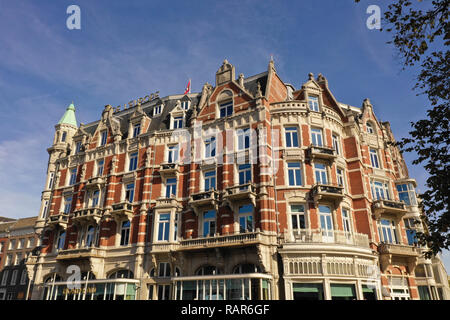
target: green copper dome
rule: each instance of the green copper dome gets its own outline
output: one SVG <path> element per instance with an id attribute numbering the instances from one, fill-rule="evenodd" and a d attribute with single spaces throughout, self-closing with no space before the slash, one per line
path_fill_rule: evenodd
<path id="1" fill-rule="evenodd" d="M 66 110 L 66 111 L 61 119 L 58 123 L 59 124 L 68 124 L 77 127 L 77 122 L 75 114 L 75 108 L 73 104 L 74 103 L 70 104 Z"/>

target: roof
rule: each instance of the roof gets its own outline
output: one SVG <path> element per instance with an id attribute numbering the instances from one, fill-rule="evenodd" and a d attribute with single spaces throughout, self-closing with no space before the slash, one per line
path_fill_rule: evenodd
<path id="1" fill-rule="evenodd" d="M 34 227 L 36 221 L 38 217 L 36 216 L 34 217 L 22 218 L 17 220 L 10 229 L 13 230 L 17 229 L 21 229 L 30 227 Z"/>
<path id="2" fill-rule="evenodd" d="M 11 218 L 4 217 L 0 216 L 0 223 L 9 222 L 11 221 L 15 221 L 15 219 Z"/>
<path id="3" fill-rule="evenodd" d="M 11 221 L 13 222 L 8 222 L 0 223 L 0 232 L 4 232 L 11 228 L 14 225 L 15 221 Z"/>
<path id="4" fill-rule="evenodd" d="M 58 123 L 59 124 L 68 124 L 77 127 L 77 122 L 75 114 L 75 108 L 73 104 L 74 103 L 70 104 L 66 110 L 66 111 L 61 119 Z"/>

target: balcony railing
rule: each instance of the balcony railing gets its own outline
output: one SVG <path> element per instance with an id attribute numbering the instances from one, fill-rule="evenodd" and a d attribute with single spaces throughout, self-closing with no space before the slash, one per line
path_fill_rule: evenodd
<path id="1" fill-rule="evenodd" d="M 217 191 L 212 190 L 210 191 L 203 192 L 192 194 L 190 197 L 189 203 L 191 207 L 195 210 L 196 210 L 201 207 L 206 206 L 211 206 L 215 207 L 217 204 L 219 195 Z"/>
<path id="2" fill-rule="evenodd" d="M 412 246 L 402 245 L 398 244 L 380 243 L 378 247 L 378 252 L 381 254 L 389 254 L 397 256 L 416 257 L 418 257 L 420 252 L 420 248 Z"/>
<path id="3" fill-rule="evenodd" d="M 254 206 L 256 206 L 256 188 L 253 183 L 246 183 L 248 184 L 244 184 L 226 188 L 225 194 L 223 196 L 224 200 L 230 201 L 249 200 L 253 203 Z"/>
<path id="4" fill-rule="evenodd" d="M 341 244 L 369 248 L 369 240 L 368 235 L 364 234 L 347 232 L 339 230 L 310 229 L 309 229 L 299 229 L 292 231 L 286 231 L 284 243 L 324 243 Z"/>
<path id="5" fill-rule="evenodd" d="M 131 203 L 127 201 L 122 202 L 114 204 L 112 206 L 111 216 L 115 219 L 121 219 L 125 217 L 130 218 L 133 216 L 133 207 Z"/>
<path id="6" fill-rule="evenodd" d="M 323 146 L 311 145 L 307 150 L 307 154 L 308 158 L 332 159 L 331 160 L 336 158 L 336 152 L 334 148 L 325 147 Z"/>
<path id="7" fill-rule="evenodd" d="M 164 163 L 160 165 L 160 169 L 159 170 L 161 175 L 164 176 L 175 175 L 179 170 L 179 165 L 176 163 Z"/>
<path id="8" fill-rule="evenodd" d="M 95 258 L 101 258 L 105 256 L 105 254 L 104 250 L 97 248 L 87 247 L 89 248 L 79 248 L 71 249 L 59 250 L 56 259 L 59 260 L 74 260 L 78 259 Z"/>
<path id="9" fill-rule="evenodd" d="M 73 212 L 71 216 L 72 220 L 72 222 L 77 223 L 81 223 L 86 222 L 93 221 L 96 223 L 98 223 L 102 217 L 104 212 L 104 209 L 96 207 L 91 208 L 81 209 Z"/>
<path id="10" fill-rule="evenodd" d="M 100 176 L 96 177 L 94 177 L 89 179 L 86 183 L 86 188 L 89 189 L 95 188 L 99 188 L 104 185 L 106 181 L 104 177 Z"/>
<path id="11" fill-rule="evenodd" d="M 69 215 L 64 213 L 60 213 L 62 214 L 53 215 L 49 216 L 46 220 L 46 225 L 51 228 L 53 227 L 60 226 L 63 228 L 66 228 L 68 223 L 69 217 Z"/>
<path id="12" fill-rule="evenodd" d="M 372 210 L 377 219 L 378 218 L 379 218 L 381 214 L 385 213 L 392 214 L 403 216 L 407 211 L 405 204 L 402 202 L 381 199 L 373 202 L 372 206 Z"/>
<path id="13" fill-rule="evenodd" d="M 265 244 L 276 243 L 276 237 L 272 236 L 266 235 L 260 232 L 252 232 L 248 233 L 244 233 L 229 235 L 225 235 L 203 238 L 190 239 L 180 240 L 180 250 L 189 250 L 211 248 L 221 247 L 236 246 L 249 245 L 262 243 Z"/>
<path id="14" fill-rule="evenodd" d="M 344 189 L 343 187 L 338 185 L 334 185 L 316 184 L 312 189 L 311 194 L 314 199 L 314 201 L 325 200 L 342 200 L 342 199 L 344 195 L 343 191 Z"/>

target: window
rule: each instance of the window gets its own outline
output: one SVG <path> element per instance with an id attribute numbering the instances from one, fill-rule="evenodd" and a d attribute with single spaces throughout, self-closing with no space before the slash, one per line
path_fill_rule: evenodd
<path id="1" fill-rule="evenodd" d="M 366 122 L 367 132 L 367 133 L 374 134 L 375 132 L 373 126 L 371 122 Z"/>
<path id="2" fill-rule="evenodd" d="M 238 170 L 239 181 L 239 185 L 244 185 L 250 182 L 251 182 L 251 164 L 242 164 L 244 165 L 239 165 Z"/>
<path id="3" fill-rule="evenodd" d="M 183 110 L 188 110 L 190 105 L 189 101 L 182 101 L 181 106 Z"/>
<path id="4" fill-rule="evenodd" d="M 209 138 L 204 141 L 205 145 L 205 158 L 208 158 L 215 157 L 216 153 L 216 141 L 215 137 L 210 137 L 212 138 Z"/>
<path id="5" fill-rule="evenodd" d="M 176 178 L 168 178 L 166 182 L 166 198 L 171 198 L 172 196 L 176 197 L 176 188 L 177 182 Z"/>
<path id="6" fill-rule="evenodd" d="M 216 188 L 216 172 L 214 171 L 209 171 L 204 173 L 204 190 L 206 191 L 215 190 Z"/>
<path id="7" fill-rule="evenodd" d="M 399 194 L 400 201 L 404 202 L 406 205 L 411 206 L 411 205 L 416 206 L 417 204 L 416 196 L 414 187 L 412 183 L 407 183 L 409 184 L 404 183 L 406 184 L 400 184 L 396 186 L 397 190 Z"/>
<path id="8" fill-rule="evenodd" d="M 198 269 L 197 270 L 195 273 L 197 275 L 216 275 L 221 274 L 220 270 L 216 267 L 215 266 L 207 265 L 208 266 L 203 266 Z"/>
<path id="9" fill-rule="evenodd" d="M 312 145 L 321 147 L 322 145 L 323 147 L 323 141 L 322 130 L 320 129 L 316 129 L 312 128 L 311 131 Z"/>
<path id="10" fill-rule="evenodd" d="M 92 207 L 97 207 L 99 204 L 99 199 L 100 191 L 98 190 L 96 190 L 92 192 Z"/>
<path id="11" fill-rule="evenodd" d="M 97 176 L 99 177 L 103 176 L 104 168 L 104 160 L 102 159 L 103 160 L 98 160 L 97 163 Z"/>
<path id="12" fill-rule="evenodd" d="M 170 213 L 161 213 L 160 215 L 159 213 L 158 230 L 158 241 L 169 241 L 170 223 Z"/>
<path id="13" fill-rule="evenodd" d="M 170 264 L 166 262 L 162 262 L 164 263 L 159 263 L 159 269 L 158 267 L 159 274 L 158 272 L 158 277 L 161 277 L 166 278 L 171 276 L 171 271 Z"/>
<path id="14" fill-rule="evenodd" d="M 17 249 L 21 249 L 24 248 L 25 243 L 25 239 L 19 239 Z"/>
<path id="15" fill-rule="evenodd" d="M 103 131 L 101 133 L 101 140 L 100 145 L 102 146 L 106 145 L 107 141 L 107 132 L 108 134 L 107 130 Z"/>
<path id="16" fill-rule="evenodd" d="M 10 266 L 12 263 L 12 254 L 7 254 L 5 264 L 5 266 Z"/>
<path id="17" fill-rule="evenodd" d="M 138 161 L 138 153 L 136 152 L 131 154 L 130 155 L 129 166 L 129 170 L 130 172 L 135 170 L 137 169 Z"/>
<path id="18" fill-rule="evenodd" d="M 312 301 L 319 300 L 325 300 L 324 293 L 323 284 L 321 283 L 293 283 L 293 299 L 296 300 Z"/>
<path id="19" fill-rule="evenodd" d="M 260 271 L 259 267 L 253 264 L 240 264 L 236 266 L 235 266 L 232 273 L 235 274 L 241 274 L 256 273 L 260 273 Z"/>
<path id="20" fill-rule="evenodd" d="M 338 185 L 344 187 L 345 189 L 345 179 L 344 170 L 340 168 L 338 168 L 336 169 L 337 177 L 337 181 Z"/>
<path id="21" fill-rule="evenodd" d="M 173 129 L 178 129 L 183 127 L 183 118 L 182 116 L 178 116 L 173 118 Z"/>
<path id="22" fill-rule="evenodd" d="M 315 179 L 317 184 L 321 184 L 326 185 L 327 183 L 327 168 L 325 164 L 319 163 L 315 163 L 314 165 Z"/>
<path id="23" fill-rule="evenodd" d="M 77 168 L 74 168 L 70 170 L 70 178 L 69 185 L 74 185 L 76 183 L 77 175 Z"/>
<path id="24" fill-rule="evenodd" d="M 208 211 L 203 213 L 203 237 L 211 237 L 215 235 L 216 231 L 216 211 L 214 210 L 210 210 Z"/>
<path id="25" fill-rule="evenodd" d="M 350 233 L 352 229 L 351 227 L 351 223 L 349 211 L 348 209 L 342 209 L 342 220 L 343 228 L 344 232 Z"/>
<path id="26" fill-rule="evenodd" d="M 35 239 L 36 238 L 29 238 L 28 244 L 28 248 L 30 248 L 34 247 Z"/>
<path id="27" fill-rule="evenodd" d="M 175 213 L 174 226 L 174 239 L 172 240 L 177 241 L 178 225 L 178 213 Z"/>
<path id="28" fill-rule="evenodd" d="M 4 250 L 4 242 L 0 242 L 0 252 L 1 254 Z"/>
<path id="29" fill-rule="evenodd" d="M 308 96 L 308 104 L 311 111 L 319 112 L 319 103 L 318 96 Z"/>
<path id="30" fill-rule="evenodd" d="M 288 170 L 288 175 L 289 185 L 292 186 L 301 186 L 302 184 L 301 171 L 301 163 L 297 162 L 289 162 L 288 164 L 287 162 Z"/>
<path id="31" fill-rule="evenodd" d="M 168 146 L 167 161 L 169 163 L 175 163 L 178 161 L 179 151 L 179 146 L 178 144 L 176 145 Z"/>
<path id="32" fill-rule="evenodd" d="M 420 300 L 432 300 L 430 294 L 430 292 L 428 286 L 418 286 L 419 296 L 420 296 Z"/>
<path id="33" fill-rule="evenodd" d="M 14 239 L 10 240 L 9 246 L 9 250 L 14 250 L 16 247 L 16 241 L 17 240 Z"/>
<path id="34" fill-rule="evenodd" d="M 302 229 L 306 229 L 305 208 L 305 206 L 301 204 L 295 204 L 297 205 L 292 205 L 290 206 L 291 218 L 292 229 L 295 233 L 295 231 L 299 232 Z"/>
<path id="35" fill-rule="evenodd" d="M 66 140 L 67 134 L 68 133 L 64 131 L 62 135 L 61 142 L 65 142 Z"/>
<path id="36" fill-rule="evenodd" d="M 76 147 L 75 152 L 76 154 L 81 152 L 82 144 L 81 140 L 80 142 L 79 140 L 77 143 L 76 141 Z"/>
<path id="37" fill-rule="evenodd" d="M 253 215 L 253 206 L 250 204 L 242 206 L 239 207 L 239 219 L 240 233 L 251 232 L 255 231 L 254 230 Z"/>
<path id="38" fill-rule="evenodd" d="M 298 131 L 296 127 L 286 127 L 285 130 L 286 147 L 290 148 L 291 147 L 299 147 Z"/>
<path id="39" fill-rule="evenodd" d="M 27 271 L 25 270 L 23 270 L 21 276 L 20 281 L 20 285 L 25 285 L 27 281 Z"/>
<path id="40" fill-rule="evenodd" d="M 375 289 L 374 285 L 362 285 L 362 289 L 363 297 L 364 300 L 377 300 L 376 287 Z"/>
<path id="41" fill-rule="evenodd" d="M 6 285 L 8 277 L 9 271 L 10 270 L 4 270 L 3 273 L 1 285 L 4 286 Z"/>
<path id="42" fill-rule="evenodd" d="M 47 199 L 44 203 L 44 204 L 42 212 L 42 218 L 46 219 L 45 218 L 47 217 L 48 211 L 48 206 L 49 202 Z"/>
<path id="43" fill-rule="evenodd" d="M 413 218 L 408 218 L 403 220 L 405 225 L 408 244 L 412 246 L 412 245 L 416 245 L 418 242 L 418 240 L 416 236 L 416 228 L 415 219 Z"/>
<path id="44" fill-rule="evenodd" d="M 125 187 L 125 200 L 131 203 L 134 201 L 134 183 L 130 183 L 132 184 L 127 184 Z"/>
<path id="45" fill-rule="evenodd" d="M 378 228 L 380 239 L 381 242 L 393 244 L 398 244 L 398 240 L 396 232 L 395 222 L 391 220 L 383 219 L 381 219 L 378 223 Z"/>
<path id="46" fill-rule="evenodd" d="M 331 209 L 329 206 L 319 205 L 319 212 L 320 226 L 322 230 L 322 236 L 324 241 L 327 242 L 327 241 L 331 242 L 335 239 L 334 238 L 333 226 Z"/>
<path id="47" fill-rule="evenodd" d="M 220 104 L 219 108 L 220 112 L 220 118 L 227 117 L 227 116 L 231 116 L 233 113 L 233 102 L 231 101 L 228 102 Z"/>
<path id="48" fill-rule="evenodd" d="M 121 246 L 125 246 L 129 244 L 130 226 L 130 221 L 128 220 L 124 221 L 123 221 L 121 225 L 121 233 L 120 244 Z"/>
<path id="49" fill-rule="evenodd" d="M 375 168 L 380 168 L 378 156 L 377 150 L 373 149 L 370 149 L 370 154 L 371 166 Z"/>
<path id="50" fill-rule="evenodd" d="M 13 270 L 11 278 L 10 285 L 16 285 L 18 273 L 18 270 Z"/>
<path id="51" fill-rule="evenodd" d="M 372 196 L 374 200 L 381 200 L 383 199 L 388 200 L 390 199 L 389 194 L 389 190 L 388 185 L 389 184 L 376 181 L 371 181 L 371 186 Z"/>
<path id="52" fill-rule="evenodd" d="M 337 155 L 340 155 L 341 153 L 340 146 L 340 142 L 339 142 L 340 140 L 339 136 L 338 136 L 334 134 L 332 136 L 332 144 L 335 151 Z"/>
<path id="53" fill-rule="evenodd" d="M 356 300 L 356 294 L 355 285 L 351 284 L 343 284 L 331 283 L 330 286 L 331 292 L 331 296 L 332 300 Z"/>
<path id="54" fill-rule="evenodd" d="M 88 247 L 94 246 L 93 245 L 95 233 L 95 230 L 94 226 L 88 226 L 87 232 L 86 235 L 86 239 L 85 246 Z"/>
<path id="55" fill-rule="evenodd" d="M 66 233 L 64 230 L 61 230 L 58 234 L 57 240 L 56 243 L 56 248 L 59 250 L 63 249 L 65 241 Z"/>
<path id="56" fill-rule="evenodd" d="M 160 106 L 155 106 L 153 110 L 153 116 L 154 116 L 158 115 L 162 113 L 162 105 L 158 105 Z"/>
<path id="57" fill-rule="evenodd" d="M 250 144 L 250 129 L 248 128 L 244 129 L 238 129 L 237 132 L 238 146 L 238 150 L 245 150 L 249 148 Z"/>
<path id="58" fill-rule="evenodd" d="M 21 253 L 17 253 L 15 257 L 15 263 L 13 264 L 18 265 L 19 265 L 23 259 L 23 254 Z"/>
<path id="59" fill-rule="evenodd" d="M 64 200 L 64 209 L 63 213 L 65 214 L 69 214 L 71 210 L 72 201 L 72 197 L 66 197 Z"/>
<path id="60" fill-rule="evenodd" d="M 170 293 L 171 285 L 158 285 L 158 300 L 170 300 Z"/>
<path id="61" fill-rule="evenodd" d="M 54 172 L 51 172 L 50 175 L 48 187 L 48 189 L 52 189 L 54 180 Z"/>
<path id="62" fill-rule="evenodd" d="M 139 124 L 135 124 L 133 128 L 133 138 L 135 138 L 140 135 L 141 125 Z"/>

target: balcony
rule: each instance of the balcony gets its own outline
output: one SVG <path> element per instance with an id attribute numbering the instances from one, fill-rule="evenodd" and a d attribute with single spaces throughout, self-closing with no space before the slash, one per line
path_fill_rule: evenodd
<path id="1" fill-rule="evenodd" d="M 253 232 L 249 233 L 244 233 L 203 238 L 181 240 L 180 243 L 179 250 L 197 250 L 210 248 L 227 247 L 245 246 L 259 244 L 276 244 L 276 236 L 272 236 L 264 234 L 260 232 Z"/>
<path id="2" fill-rule="evenodd" d="M 124 218 L 131 219 L 133 215 L 133 208 L 132 204 L 127 201 L 125 201 L 120 203 L 114 204 L 112 205 L 112 209 L 110 213 L 113 218 L 118 221 Z"/>
<path id="3" fill-rule="evenodd" d="M 151 250 L 150 248 L 151 253 L 168 253 L 172 251 L 177 251 L 179 248 L 179 244 L 177 243 L 153 243 L 151 246 Z"/>
<path id="4" fill-rule="evenodd" d="M 58 227 L 62 227 L 60 228 L 66 229 L 68 223 L 69 217 L 69 215 L 64 213 L 60 213 L 62 214 L 53 215 L 49 216 L 46 220 L 46 226 L 51 229 L 55 229 Z"/>
<path id="5" fill-rule="evenodd" d="M 102 258 L 106 255 L 105 254 L 104 250 L 97 248 L 92 248 L 88 247 L 90 248 L 80 248 L 72 249 L 60 250 L 57 255 L 56 260 L 61 261 L 66 261 L 82 259 L 98 258 Z"/>
<path id="6" fill-rule="evenodd" d="M 94 178 L 90 178 L 86 183 L 86 189 L 100 189 L 105 185 L 106 181 L 107 180 L 103 177 L 92 177 Z"/>
<path id="7" fill-rule="evenodd" d="M 387 268 L 388 266 L 392 264 L 392 257 L 395 256 L 404 260 L 405 261 L 411 274 L 414 270 L 418 260 L 420 253 L 420 248 L 412 246 L 384 243 L 380 243 L 378 246 L 378 251 L 380 255 L 380 262 L 383 273 Z"/>
<path id="8" fill-rule="evenodd" d="M 224 200 L 230 203 L 229 204 L 233 203 L 231 202 L 246 200 L 250 200 L 255 207 L 256 205 L 256 188 L 253 183 L 246 183 L 248 184 L 239 185 L 232 187 L 226 188 L 225 194 L 223 196 Z"/>
<path id="9" fill-rule="evenodd" d="M 336 152 L 334 148 L 332 148 L 321 146 L 311 145 L 307 150 L 307 157 L 310 159 L 320 159 L 333 160 L 337 157 Z"/>
<path id="10" fill-rule="evenodd" d="M 160 197 L 156 200 L 156 206 L 153 208 L 158 209 L 165 209 L 165 208 L 169 209 L 173 208 L 182 209 L 182 207 L 179 202 L 176 198 L 172 198 Z"/>
<path id="11" fill-rule="evenodd" d="M 287 243 L 327 243 L 348 245 L 360 247 L 369 248 L 369 240 L 367 234 L 354 233 L 337 230 L 309 229 L 300 229 L 289 232 L 290 231 L 285 231 L 284 242 Z"/>
<path id="12" fill-rule="evenodd" d="M 396 201 L 380 199 L 373 202 L 372 207 L 372 211 L 376 219 L 379 219 L 381 216 L 381 214 L 391 214 L 398 215 L 400 219 L 407 211 L 407 210 L 404 203 Z"/>
<path id="13" fill-rule="evenodd" d="M 311 195 L 315 202 L 317 202 L 320 200 L 330 201 L 329 200 L 337 202 L 341 201 L 344 196 L 343 187 L 337 185 L 333 185 L 315 184 L 311 191 Z"/>
<path id="14" fill-rule="evenodd" d="M 162 177 L 175 176 L 179 171 L 179 165 L 176 163 L 163 163 L 162 165 L 161 163 L 159 170 L 160 174 Z"/>
<path id="15" fill-rule="evenodd" d="M 207 207 L 207 206 L 216 208 L 217 211 L 218 202 L 218 198 L 219 196 L 218 192 L 212 190 L 210 191 L 202 192 L 193 194 L 191 195 L 189 200 L 189 204 L 194 210 L 197 215 L 201 207 Z"/>
<path id="16" fill-rule="evenodd" d="M 84 224 L 92 222 L 96 224 L 98 224 L 103 215 L 104 211 L 103 209 L 96 207 L 92 208 L 82 209 L 72 212 L 74 213 L 71 215 L 72 222 L 76 224 Z"/>
<path id="17" fill-rule="evenodd" d="M 287 160 L 285 161 L 292 160 L 302 160 L 303 158 L 304 153 L 302 149 L 298 148 L 285 148 L 287 149 L 283 149 L 282 154 L 283 159 Z"/>

